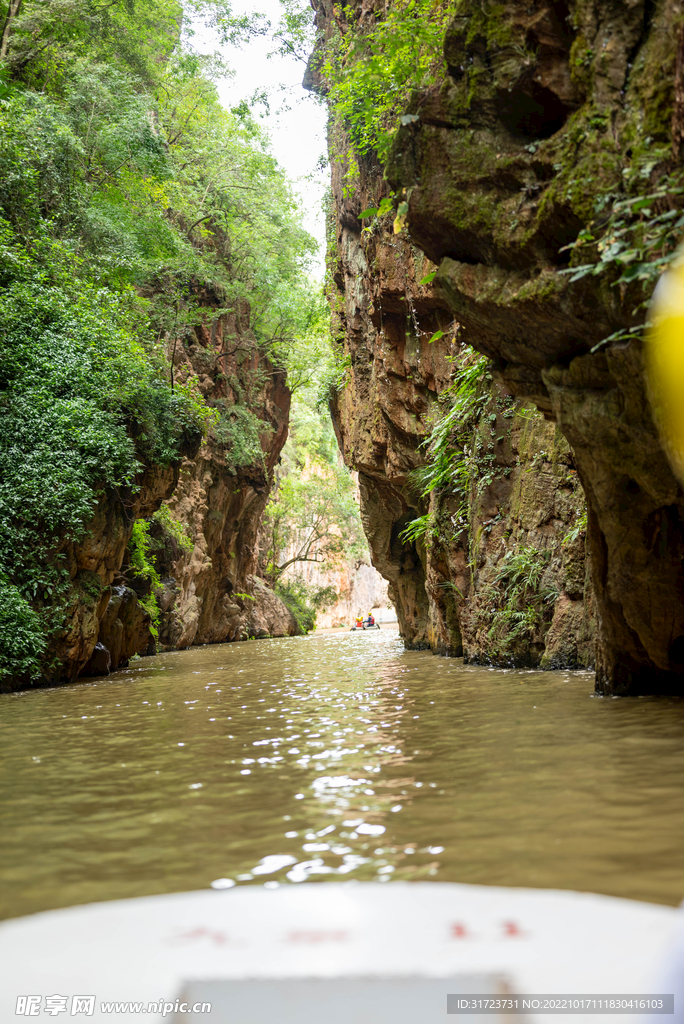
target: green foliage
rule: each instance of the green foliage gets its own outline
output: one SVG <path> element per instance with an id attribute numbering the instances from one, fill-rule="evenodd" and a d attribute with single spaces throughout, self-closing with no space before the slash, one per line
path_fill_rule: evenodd
<path id="1" fill-rule="evenodd" d="M 409 544 L 435 536 L 436 525 L 433 515 L 429 513 L 418 517 L 411 521 L 403 531 L 399 535 L 399 540 L 403 543 Z"/>
<path id="2" fill-rule="evenodd" d="M 487 599 L 493 606 L 492 623 L 488 633 L 495 655 L 514 654 L 516 647 L 523 645 L 527 648 L 548 615 L 558 594 L 555 589 L 542 587 L 543 576 L 548 565 L 549 552 L 526 545 L 505 554 L 494 576 L 492 585 L 488 588 Z"/>
<path id="3" fill-rule="evenodd" d="M 369 19 L 359 29 L 357 9 L 350 6 L 341 9 L 338 23 L 342 28 L 323 49 L 320 70 L 328 86 L 328 98 L 335 116 L 343 123 L 358 155 L 375 153 L 382 162 L 387 156 L 393 135 L 402 122 L 401 113 L 412 90 L 426 87 L 434 83 L 443 69 L 441 51 L 445 28 L 453 13 L 451 4 L 438 9 L 431 0 L 400 0 L 388 8 L 381 19 Z"/>
<path id="4" fill-rule="evenodd" d="M 142 579 L 149 583 L 153 589 L 158 588 L 160 582 L 158 573 L 150 558 L 150 547 L 149 524 L 144 518 L 135 522 L 128 547 L 129 563 L 129 571 L 132 576 Z"/>
<path id="5" fill-rule="evenodd" d="M 579 232 L 576 240 L 564 248 L 571 253 L 570 267 L 561 271 L 574 282 L 586 277 L 603 277 L 607 283 L 619 289 L 621 302 L 629 316 L 637 321 L 633 326 L 621 328 L 595 345 L 593 351 L 611 343 L 643 338 L 650 325 L 643 317 L 660 276 L 679 255 L 684 219 L 684 176 L 680 170 L 671 170 L 671 147 L 659 144 L 651 136 L 636 130 L 630 149 L 630 158 L 622 168 L 621 179 L 598 193 L 594 201 L 592 221 Z"/>
<path id="6" fill-rule="evenodd" d="M 184 444 L 212 424 L 224 431 L 234 464 L 262 457 L 257 435 L 265 431 L 243 402 L 218 418 L 204 406 L 190 379 L 177 381 L 165 356 L 206 313 L 207 295 L 216 316 L 252 310 L 252 327 L 260 347 L 284 363 L 276 347 L 286 350 L 315 304 L 304 272 L 316 244 L 301 228 L 298 200 L 269 151 L 267 138 L 246 109 L 230 113 L 220 106 L 213 79 L 226 71 L 219 59 L 201 56 L 184 45 L 183 34 L 195 16 L 210 22 L 225 40 L 265 29 L 263 18 L 235 18 L 225 0 L 115 0 L 101 5 L 92 0 L 24 1 L 19 10 L 0 4 L 0 252 L 0 576 L 10 591 L 6 610 L 25 624 L 0 651 L 0 673 L 34 680 L 52 639 L 60 633 L 70 597 L 62 549 L 82 537 L 98 502 L 106 492 L 126 507 L 143 466 L 177 462 Z M 132 558 L 149 562 L 149 538 L 133 535 Z"/>
<path id="7" fill-rule="evenodd" d="M 301 3 L 300 0 L 280 0 L 281 6 L 281 19 L 274 33 L 274 38 L 276 45 L 275 53 L 283 57 L 293 57 L 307 65 L 315 41 L 314 12 L 310 5 Z"/>
<path id="8" fill-rule="evenodd" d="M 0 201 L 15 231 L 48 231 L 80 254 L 81 273 L 113 289 L 153 284 L 150 312 L 158 336 L 192 318 L 193 304 L 187 287 L 193 277 L 220 292 L 228 309 L 247 299 L 251 305 L 253 330 L 265 347 L 284 334 L 283 310 L 295 290 L 307 289 L 301 273 L 315 250 L 315 241 L 301 229 L 298 202 L 284 174 L 268 151 L 267 138 L 247 110 L 231 113 L 220 105 L 212 78 L 217 62 L 181 48 L 177 25 L 182 6 L 167 1 L 156 5 L 140 0 L 132 21 L 119 4 L 109 5 L 112 22 L 105 35 L 87 0 L 71 0 L 67 11 L 82 27 L 70 36 L 28 0 L 24 15 L 38 20 L 56 74 L 41 83 L 41 94 L 27 88 L 14 89 L 0 105 Z M 18 27 L 11 37 L 10 66 L 19 65 L 25 78 L 29 64 L 19 62 L 23 34 Z M 185 4 L 189 8 L 216 9 L 216 4 Z M 122 56 L 122 39 L 129 55 Z"/>
<path id="9" fill-rule="evenodd" d="M 318 563 L 325 570 L 340 568 L 351 561 L 368 558 L 353 478 L 341 461 L 333 426 L 323 401 L 327 396 L 333 360 L 328 346 L 325 359 L 315 362 L 305 375 L 309 378 L 293 398 L 290 415 L 290 435 L 283 451 L 274 486 L 266 511 L 261 536 L 261 561 L 263 574 L 273 582 L 284 579 L 283 574 L 292 577 L 293 567 L 305 562 Z M 310 596 L 306 599 L 310 603 L 315 600 Z"/>
<path id="10" fill-rule="evenodd" d="M 294 616 L 301 634 L 315 629 L 317 611 L 323 611 L 335 604 L 339 596 L 336 589 L 331 586 L 325 586 L 319 587 L 310 585 L 300 574 L 286 577 L 281 577 L 275 582 L 274 590 Z"/>
<path id="11" fill-rule="evenodd" d="M 153 513 L 152 520 L 160 526 L 165 534 L 173 538 L 183 552 L 188 553 L 192 552 L 194 547 L 194 543 L 181 522 L 172 514 L 167 504 L 162 504 L 157 512 Z"/>
<path id="12" fill-rule="evenodd" d="M 472 483 L 479 476 L 481 467 L 474 446 L 476 442 L 474 428 L 488 399 L 491 378 L 486 369 L 488 359 L 465 345 L 460 353 L 453 383 L 440 395 L 441 414 L 437 419 L 430 434 L 423 444 L 426 455 L 426 464 L 411 474 L 410 485 L 423 498 L 428 498 L 433 491 L 447 490 L 458 495 L 461 500 L 459 508 L 452 518 L 452 524 L 457 535 L 467 526 L 468 500 Z M 403 531 L 400 539 L 407 543 L 435 536 L 436 525 L 432 516 L 427 514 L 412 521 Z"/>
<path id="13" fill-rule="evenodd" d="M 453 382 L 440 396 L 442 408 L 446 408 L 445 414 L 438 419 L 425 445 L 428 456 L 428 464 L 418 472 L 423 496 L 427 496 L 431 491 L 445 486 L 462 485 L 469 473 L 464 474 L 461 443 L 467 444 L 476 423 L 487 401 L 489 389 L 486 385 L 492 380 L 487 371 L 487 358 L 466 346 L 462 349 Z"/>
<path id="14" fill-rule="evenodd" d="M 264 453 L 261 443 L 261 436 L 273 429 L 263 421 L 245 404 L 238 403 L 229 405 L 223 403 L 218 421 L 211 429 L 212 438 L 224 449 L 227 465 L 234 473 L 238 467 L 264 463 Z"/>
<path id="15" fill-rule="evenodd" d="M 330 345 L 330 311 L 323 288 L 309 281 L 304 281 L 298 287 L 285 290 L 278 296 L 271 309 L 274 326 L 272 338 L 272 357 L 275 363 L 287 369 L 287 382 L 290 390 L 294 395 L 303 390 L 310 391 L 313 384 L 318 386 L 320 394 L 320 383 L 335 360 Z"/>
<path id="16" fill-rule="evenodd" d="M 18 677 L 33 681 L 40 677 L 42 668 L 42 659 L 46 649 L 47 643 L 44 627 L 37 613 L 22 595 L 19 589 L 13 585 L 4 577 L 0 575 L 0 687 Z"/>
<path id="17" fill-rule="evenodd" d="M 364 548 L 358 505 L 355 498 L 353 483 L 345 466 L 310 462 L 279 477 L 269 502 L 264 522 L 263 535 L 267 541 L 266 576 L 276 581 L 290 566 L 303 562 L 318 562 L 327 570 L 342 566 L 349 557 L 353 557 Z"/>
<path id="18" fill-rule="evenodd" d="M 350 383 L 352 362 L 350 353 L 345 353 L 342 347 L 335 346 L 331 351 L 330 357 L 323 367 L 319 378 L 320 384 L 318 396 L 318 404 L 322 405 L 333 399 L 339 393 Z"/>
<path id="19" fill-rule="evenodd" d="M 261 419 L 253 409 L 260 406 L 263 400 L 262 390 L 266 382 L 266 372 L 260 368 L 255 369 L 248 366 L 239 368 L 237 374 L 232 374 L 226 379 L 231 391 L 230 397 L 210 401 L 216 417 L 209 433 L 215 445 L 222 447 L 228 469 L 234 476 L 239 467 L 260 466 L 265 467 L 264 445 L 273 431 L 271 423 Z"/>
<path id="20" fill-rule="evenodd" d="M 0 318 L 3 346 L 0 356 L 0 569 L 24 598 L 42 608 L 43 641 L 35 650 L 45 650 L 47 635 L 59 626 L 65 580 L 57 558 L 59 547 L 81 538 L 103 490 L 131 491 L 144 462 L 167 464 L 177 459 L 185 437 L 199 432 L 198 414 L 185 392 L 171 392 L 165 378 L 163 362 L 136 339 L 137 317 L 123 298 L 78 279 L 78 266 L 57 242 L 45 242 L 28 249 L 10 237 L 10 229 L 4 221 L 0 238 L 3 255 Z M 22 661 L 6 664 L 6 671 L 22 676 Z"/>
<path id="21" fill-rule="evenodd" d="M 294 616 L 301 634 L 305 634 L 314 629 L 316 622 L 316 609 L 310 604 L 310 589 L 302 579 L 298 577 L 278 580 L 275 585 L 275 592 Z"/>
<path id="22" fill-rule="evenodd" d="M 615 285 L 623 286 L 638 282 L 643 289 L 642 307 L 647 304 L 651 293 L 661 274 L 675 256 L 684 226 L 684 214 L 681 207 L 681 198 L 684 194 L 684 184 L 680 173 L 663 177 L 656 188 L 648 193 L 629 197 L 602 196 L 597 205 L 597 215 L 610 203 L 609 217 L 600 230 L 592 227 L 581 230 L 577 240 L 566 248 L 574 253 L 586 247 L 598 257 L 590 262 L 574 266 L 562 272 L 570 275 L 571 282 L 587 276 L 597 276 L 612 270 Z"/>
<path id="23" fill-rule="evenodd" d="M 139 603 L 150 614 L 151 620 L 150 631 L 154 637 L 158 637 L 158 627 L 160 612 L 156 598 L 162 587 L 158 571 L 151 557 L 151 539 L 149 534 L 150 528 L 148 521 L 140 519 L 135 522 L 128 548 L 129 566 L 127 571 L 132 577 L 141 579 L 149 584 L 149 594 L 139 599 Z"/>
<path id="24" fill-rule="evenodd" d="M 105 4 L 92 0 L 52 0 L 51 4 L 36 0 L 24 0 L 16 17 L 11 17 L 7 2 L 0 4 L 0 21 L 4 22 L 8 45 L 3 55 L 9 69 L 39 92 L 60 92 L 69 69 L 69 62 L 83 57 L 102 59 L 121 70 L 133 73 L 148 87 L 153 87 L 163 70 L 164 62 L 172 56 L 178 45 L 181 27 L 188 38 L 193 35 L 192 22 L 199 20 L 210 26 L 223 42 L 237 43 L 252 35 L 263 34 L 267 24 L 261 15 L 234 15 L 230 4 L 224 0 L 131 0 L 109 0 Z M 219 58 L 213 62 L 217 70 L 225 70 Z"/>
<path id="25" fill-rule="evenodd" d="M 568 546 L 574 543 L 581 535 L 585 534 L 588 526 L 588 514 L 586 507 L 573 526 L 564 536 L 562 542 L 562 546 Z"/>

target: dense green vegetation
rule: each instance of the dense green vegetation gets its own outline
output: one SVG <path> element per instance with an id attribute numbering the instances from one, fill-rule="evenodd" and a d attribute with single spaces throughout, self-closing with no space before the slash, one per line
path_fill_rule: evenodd
<path id="1" fill-rule="evenodd" d="M 335 6 L 333 31 L 327 39 L 317 38 L 309 5 L 283 0 L 284 13 L 276 36 L 280 44 L 280 52 L 299 55 L 315 49 L 314 68 L 325 83 L 327 102 L 333 116 L 333 128 L 344 128 L 355 150 L 349 156 L 351 178 L 357 157 L 374 155 L 382 161 L 386 158 L 394 135 L 401 123 L 406 123 L 403 109 L 412 91 L 435 83 L 444 67 L 441 50 L 445 29 L 455 10 L 454 2 L 436 5 L 432 0 L 398 0 L 383 11 L 382 17 L 375 11 L 361 11 L 352 5 Z"/>
<path id="2" fill-rule="evenodd" d="M 487 588 L 486 597 L 492 603 L 491 625 L 488 632 L 492 656 L 505 661 L 521 651 L 523 659 L 538 630 L 544 625 L 549 628 L 553 612 L 553 604 L 560 594 L 554 586 L 544 586 L 543 577 L 549 561 L 550 551 L 525 544 L 515 549 L 508 550 L 499 564 L 491 585 Z"/>
<path id="3" fill-rule="evenodd" d="M 520 481 L 514 490 L 510 507 L 499 504 L 497 514 L 482 522 L 482 499 L 491 485 L 512 473 L 512 466 L 496 462 L 495 444 L 509 438 L 514 421 L 531 429 L 539 414 L 524 407 L 510 395 L 501 393 L 492 380 L 487 358 L 465 345 L 454 361 L 453 382 L 440 395 L 432 429 L 422 446 L 426 463 L 411 474 L 410 483 L 414 496 L 428 503 L 429 511 L 411 521 L 399 536 L 405 543 L 440 548 L 461 540 L 466 551 L 475 596 L 479 588 L 483 597 L 476 614 L 486 636 L 488 656 L 506 664 L 526 663 L 531 646 L 541 640 L 550 626 L 559 592 L 551 564 L 551 550 L 528 543 L 512 530 L 516 515 L 509 516 L 519 499 Z M 480 562 L 480 545 L 484 534 L 506 518 L 509 528 L 504 532 L 505 551 L 493 570 Z M 572 545 L 586 530 L 586 509 L 563 538 L 563 546 Z M 556 458 L 541 450 L 536 457 L 541 461 Z M 535 469 L 534 459 L 522 471 L 527 474 Z M 518 447 L 517 458 L 524 454 Z"/>
<path id="4" fill-rule="evenodd" d="M 403 110 L 412 90 L 429 86 L 436 81 L 444 66 L 441 51 L 445 28 L 453 14 L 453 4 L 436 5 L 432 0 L 400 0 L 390 7 L 382 20 L 370 20 L 359 29 L 355 24 L 357 14 L 353 8 L 344 8 L 344 16 L 348 29 L 335 35 L 325 48 L 320 70 L 330 84 L 330 101 L 335 114 L 346 127 L 357 153 L 362 156 L 373 153 L 383 162 L 387 156 L 393 137 L 398 127 L 414 115 L 404 115 Z"/>
<path id="5" fill-rule="evenodd" d="M 441 393 L 437 412 L 432 430 L 422 445 L 425 455 L 425 464 L 411 474 L 411 487 L 418 497 L 428 500 L 433 492 L 456 494 L 459 499 L 458 510 L 450 517 L 448 533 L 455 538 L 468 526 L 469 510 L 474 488 L 486 486 L 490 481 L 488 458 L 481 450 L 481 443 L 476 430 L 479 419 L 490 397 L 491 377 L 487 369 L 488 360 L 468 346 L 464 346 L 457 357 L 452 384 Z M 434 511 L 418 517 L 408 524 L 400 538 L 407 543 L 421 539 L 428 543 L 441 532 Z"/>
<path id="6" fill-rule="evenodd" d="M 341 460 L 332 424 L 325 405 L 325 388 L 333 372 L 331 355 L 324 364 L 319 363 L 307 382 L 294 396 L 290 419 L 290 434 L 284 449 L 262 528 L 261 572 L 273 585 L 305 630 L 314 627 L 316 611 L 333 605 L 338 598 L 337 590 L 325 581 L 313 584 L 307 582 L 304 571 L 307 565 L 317 565 L 325 572 L 347 569 L 351 571 L 359 560 L 369 560 L 353 479 Z"/>
<path id="7" fill-rule="evenodd" d="M 221 429 L 220 410 L 209 414 L 190 380 L 180 387 L 167 360 L 167 344 L 198 317 L 198 292 L 209 290 L 222 305 L 213 316 L 249 301 L 256 342 L 282 362 L 285 343 L 311 303 L 304 269 L 316 243 L 301 229 L 296 199 L 247 108 L 229 112 L 219 105 L 214 79 L 225 70 L 217 58 L 199 56 L 187 43 L 191 17 L 208 19 L 224 39 L 259 29 L 254 19 L 234 19 L 222 0 L 112 0 L 69 0 L 48 4 L 27 0 L 23 5 L 0 5 L 0 317 L 0 678 L 36 679 L 51 672 L 49 641 L 61 631 L 70 585 L 64 555 L 67 545 L 83 536 L 99 499 L 109 493 L 127 507 L 145 466 L 174 464 L 184 446 L 209 426 Z M 233 436 L 225 438 L 243 460 L 253 457 L 250 428 L 231 417 Z"/>

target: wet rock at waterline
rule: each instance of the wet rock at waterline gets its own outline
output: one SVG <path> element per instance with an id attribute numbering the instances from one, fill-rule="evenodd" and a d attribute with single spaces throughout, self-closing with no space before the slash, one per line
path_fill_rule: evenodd
<path id="1" fill-rule="evenodd" d="M 98 644 L 109 652 L 110 666 L 115 668 L 133 654 L 146 650 L 150 642 L 149 615 L 142 607 L 133 591 L 116 583 L 136 519 L 151 516 L 171 494 L 178 480 L 179 465 L 165 468 L 149 466 L 140 474 L 138 490 L 131 494 L 110 493 L 103 496 L 81 540 L 65 543 L 57 553 L 62 556 L 70 579 L 65 621 L 60 634 L 53 639 L 52 650 L 54 667 L 49 682 L 56 683 L 72 680 L 82 674 L 93 674 L 91 660 Z M 198 433 L 187 438 L 183 454 L 190 458 L 199 450 L 200 437 Z M 106 657 L 101 653 L 94 659 L 99 664 L 104 664 Z"/>

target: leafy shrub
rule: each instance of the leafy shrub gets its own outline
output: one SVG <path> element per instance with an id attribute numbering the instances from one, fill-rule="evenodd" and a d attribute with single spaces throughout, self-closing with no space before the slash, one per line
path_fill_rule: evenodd
<path id="1" fill-rule="evenodd" d="M 153 513 L 152 520 L 159 525 L 166 534 L 173 538 L 178 545 L 181 551 L 188 553 L 192 552 L 194 545 L 192 537 L 187 533 L 183 523 L 172 514 L 168 505 L 164 503 L 157 512 Z"/>
<path id="2" fill-rule="evenodd" d="M 620 288 L 623 301 L 627 290 L 635 305 L 631 312 L 633 317 L 647 309 L 655 286 L 663 272 L 673 261 L 681 256 L 680 244 L 684 225 L 684 179 L 680 171 L 661 176 L 656 187 L 646 193 L 641 192 L 646 175 L 639 176 L 634 167 L 624 182 L 633 194 L 611 194 L 598 196 L 595 204 L 596 222 L 580 231 L 576 240 L 564 248 L 572 253 L 571 266 L 559 272 L 570 275 L 571 283 L 588 276 L 607 275 L 613 285 Z M 644 336 L 649 324 L 643 322 L 629 328 L 620 329 L 601 341 L 592 351 L 611 343 Z M 654 159 L 644 167 L 651 174 L 658 161 Z M 580 258 L 589 256 L 589 262 L 579 264 Z"/>
<path id="3" fill-rule="evenodd" d="M 294 616 L 301 634 L 305 634 L 314 629 L 316 622 L 316 609 L 310 604 L 311 597 L 310 590 L 302 579 L 296 578 L 279 579 L 275 585 L 275 592 Z"/>
<path id="4" fill-rule="evenodd" d="M 376 153 L 382 162 L 387 156 L 392 138 L 400 123 L 401 111 L 412 90 L 423 88 L 434 83 L 443 67 L 441 52 L 445 28 L 453 12 L 451 3 L 438 9 L 431 0 L 400 0 L 384 10 L 384 16 L 361 31 L 356 24 L 358 13 L 352 6 L 341 8 L 349 30 L 333 36 L 323 50 L 320 70 L 328 85 L 328 98 L 334 113 L 346 127 L 358 154 Z"/>
<path id="5" fill-rule="evenodd" d="M 17 676 L 25 678 L 30 681 L 36 680 L 41 674 L 41 662 L 47 646 L 47 639 L 38 613 L 30 606 L 17 587 L 13 585 L 5 578 L 0 575 L 0 688 Z"/>
<path id="6" fill-rule="evenodd" d="M 473 447 L 476 442 L 475 427 L 489 396 L 491 377 L 487 371 L 488 360 L 468 346 L 464 346 L 459 357 L 459 363 L 454 375 L 454 381 L 440 396 L 441 409 L 431 432 L 422 445 L 426 455 L 426 463 L 410 475 L 410 485 L 423 498 L 428 498 L 433 491 L 445 491 L 458 494 L 461 504 L 451 520 L 458 523 L 457 533 L 467 525 L 470 487 L 479 476 L 480 466 Z M 410 521 L 399 537 L 405 544 L 433 537 L 436 529 L 434 517 L 427 514 Z"/>
<path id="7" fill-rule="evenodd" d="M 160 611 L 156 598 L 162 587 L 158 571 L 150 556 L 151 551 L 150 527 L 148 521 L 140 519 L 134 524 L 131 539 L 128 546 L 129 566 L 127 571 L 131 575 L 148 582 L 150 590 L 149 594 L 139 599 L 139 603 L 150 614 L 151 620 L 150 630 L 153 636 L 157 637 Z"/>
<path id="8" fill-rule="evenodd" d="M 264 453 L 261 442 L 261 435 L 273 432 L 271 425 L 260 419 L 247 405 L 237 403 L 221 409 L 218 419 L 211 430 L 214 440 L 223 447 L 227 465 L 234 470 L 246 466 L 264 464 Z"/>
<path id="9" fill-rule="evenodd" d="M 543 576 L 548 566 L 549 552 L 525 545 L 516 550 L 509 550 L 502 558 L 486 597 L 495 607 L 488 638 L 493 642 L 493 652 L 498 655 L 509 653 L 514 656 L 516 649 L 523 641 L 526 647 L 534 638 L 535 632 L 542 628 L 546 619 L 548 624 L 553 603 L 559 597 L 556 588 L 542 586 Z"/>
<path id="10" fill-rule="evenodd" d="M 104 489 L 116 492 L 132 489 L 144 462 L 167 464 L 177 459 L 186 436 L 199 433 L 201 416 L 186 392 L 170 391 L 162 363 L 135 338 L 135 320 L 125 302 L 109 291 L 99 290 L 68 274 L 75 262 L 58 243 L 46 243 L 32 252 L 16 243 L 8 244 L 7 222 L 0 224 L 4 254 L 10 257 L 3 265 L 0 322 L 3 345 L 0 355 L 0 569 L 25 601 L 52 603 L 56 619 L 44 610 L 40 613 L 43 631 L 35 652 L 45 651 L 48 633 L 58 625 L 59 594 L 64 592 L 65 577 L 56 557 L 59 547 L 82 536 Z M 1 671 L 20 676 L 26 671 L 25 660 L 6 648 Z M 38 619 L 26 612 L 26 627 L 33 636 Z M 22 606 L 14 601 L 15 614 Z"/>

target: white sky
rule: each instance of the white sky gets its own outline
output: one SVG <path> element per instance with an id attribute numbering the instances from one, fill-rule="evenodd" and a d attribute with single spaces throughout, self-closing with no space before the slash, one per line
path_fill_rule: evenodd
<path id="1" fill-rule="evenodd" d="M 269 38 L 258 38 L 238 49 L 221 47 L 222 56 L 235 72 L 235 77 L 218 82 L 219 95 L 224 105 L 230 107 L 250 98 L 256 90 L 269 90 L 271 116 L 260 116 L 266 112 L 260 104 L 253 111 L 270 135 L 272 152 L 280 164 L 284 167 L 300 194 L 305 214 L 305 227 L 319 241 L 320 249 L 318 264 L 319 275 L 323 276 L 325 228 L 321 206 L 324 193 L 329 183 L 327 163 L 324 170 L 317 169 L 319 158 L 326 153 L 326 108 L 301 87 L 305 64 L 292 58 L 267 57 L 268 52 L 276 47 Z M 258 9 L 276 26 L 280 18 L 280 0 L 259 0 Z M 202 50 L 207 34 L 199 29 L 194 40 L 196 46 Z"/>

